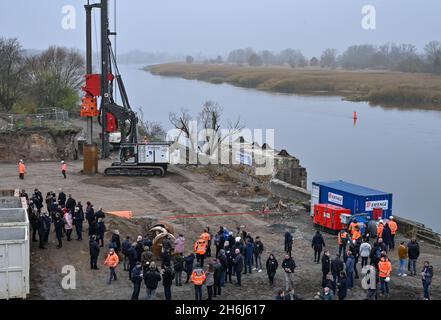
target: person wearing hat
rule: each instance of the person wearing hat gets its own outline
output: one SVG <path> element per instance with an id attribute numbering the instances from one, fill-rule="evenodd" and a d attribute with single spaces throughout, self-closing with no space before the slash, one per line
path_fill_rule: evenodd
<path id="1" fill-rule="evenodd" d="M 395 246 L 395 236 L 398 230 L 398 226 L 396 222 L 395 221 L 393 216 L 390 216 L 389 218 L 389 222 L 388 222 L 390 230 L 391 230 L 391 241 L 390 246 L 391 250 L 394 250 Z"/>
<path id="2" fill-rule="evenodd" d="M 380 283 L 381 285 L 381 294 L 384 295 L 386 294 L 388 297 L 389 293 L 389 283 L 392 270 L 392 265 L 389 259 L 385 253 L 383 253 L 380 261 L 378 265 Z"/>
<path id="3" fill-rule="evenodd" d="M 26 167 L 23 160 L 20 160 L 19 163 L 18 167 L 19 173 L 19 178 L 22 180 L 24 180 L 24 178 L 26 171 Z"/>
<path id="4" fill-rule="evenodd" d="M 65 161 L 61 161 L 61 171 L 64 178 L 65 179 L 67 179 L 67 163 L 66 165 Z"/>

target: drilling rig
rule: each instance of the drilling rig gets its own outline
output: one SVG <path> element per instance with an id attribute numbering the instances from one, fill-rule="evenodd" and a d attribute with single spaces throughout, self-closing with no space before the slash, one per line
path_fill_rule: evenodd
<path id="1" fill-rule="evenodd" d="M 101 0 L 100 3 L 89 4 L 85 5 L 86 15 L 86 67 L 85 86 L 81 89 L 85 92 L 82 103 L 81 117 L 87 118 L 86 144 L 84 148 L 84 172 L 89 174 L 98 173 L 98 147 L 93 144 L 93 119 L 97 118 L 102 129 L 101 136 L 101 159 L 107 159 L 110 155 L 109 134 L 119 131 L 121 135 L 121 143 L 119 153 L 119 160 L 113 163 L 111 167 L 104 169 L 105 175 L 114 176 L 150 176 L 155 175 L 164 176 L 170 162 L 170 143 L 166 142 L 148 143 L 139 143 L 138 124 L 139 119 L 131 107 L 121 74 L 118 68 L 116 56 L 113 50 L 110 36 L 116 36 L 116 32 L 109 32 L 109 7 L 108 0 Z M 99 9 L 101 14 L 101 74 L 93 74 L 92 45 L 92 13 L 93 9 Z M 116 83 L 121 98 L 122 106 L 115 101 L 114 83 Z M 101 101 L 99 109 L 98 104 L 99 97 Z"/>

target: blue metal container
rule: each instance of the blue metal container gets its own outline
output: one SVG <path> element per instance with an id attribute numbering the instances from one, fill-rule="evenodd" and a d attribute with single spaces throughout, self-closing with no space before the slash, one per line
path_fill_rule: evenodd
<path id="1" fill-rule="evenodd" d="M 313 186 L 311 203 L 312 209 L 316 203 L 327 203 L 340 206 L 351 210 L 351 215 L 361 215 L 358 222 L 367 222 L 363 215 L 369 215 L 372 219 L 373 209 L 375 208 L 379 208 L 383 209 L 383 219 L 388 219 L 392 214 L 392 195 L 393 194 L 353 184 L 340 180 L 339 181 L 313 182 L 312 187 Z"/>

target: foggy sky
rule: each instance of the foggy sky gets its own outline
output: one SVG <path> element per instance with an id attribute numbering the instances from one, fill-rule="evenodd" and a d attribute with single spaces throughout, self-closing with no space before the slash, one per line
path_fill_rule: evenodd
<path id="1" fill-rule="evenodd" d="M 432 40 L 441 40 L 441 28 L 439 20 L 441 13 L 441 1 L 437 0 L 181 0 L 118 0 L 118 53 L 126 52 L 138 49 L 147 51 L 194 54 L 200 52 L 211 55 L 224 54 L 235 48 L 252 47 L 257 50 L 268 49 L 276 51 L 289 47 L 300 49 L 308 56 L 319 55 L 327 47 L 337 48 L 340 54 L 348 45 L 365 43 L 380 44 L 387 42 L 408 43 L 414 44 L 421 50 L 426 43 Z M 50 45 L 59 45 L 84 49 L 84 5 L 87 0 L 0 0 L 0 37 L 17 37 L 26 49 L 44 49 Z M 361 27 L 362 5 L 375 5 L 377 12 L 377 30 L 366 31 Z M 61 11 L 64 5 L 74 5 L 77 10 L 77 30 L 63 30 L 61 26 L 63 15 Z M 113 27 L 113 13 L 110 20 Z M 109 0 L 112 7 L 114 0 Z"/>

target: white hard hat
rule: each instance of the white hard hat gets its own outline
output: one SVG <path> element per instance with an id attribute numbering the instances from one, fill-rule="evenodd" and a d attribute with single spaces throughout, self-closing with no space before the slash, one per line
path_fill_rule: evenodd
<path id="1" fill-rule="evenodd" d="M 389 220 L 393 220 L 394 218 L 395 217 L 391 216 L 390 215 Z"/>
<path id="2" fill-rule="evenodd" d="M 235 240 L 236 242 L 240 242 L 241 241 L 241 237 L 236 237 Z"/>
<path id="3" fill-rule="evenodd" d="M 382 219 L 378 222 L 380 223 L 384 223 L 384 221 Z"/>
<path id="4" fill-rule="evenodd" d="M 385 282 L 390 282 L 390 277 L 386 277 L 385 280 Z"/>

